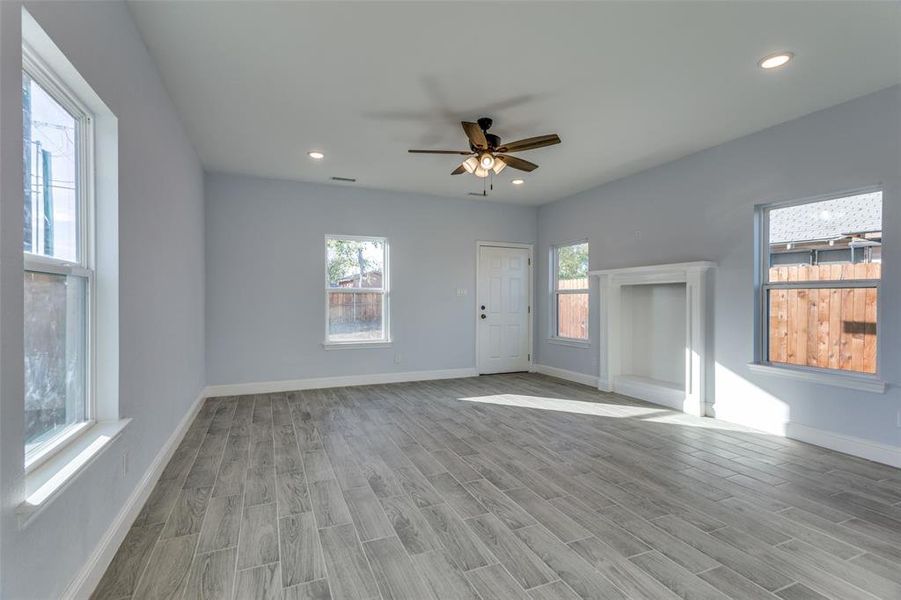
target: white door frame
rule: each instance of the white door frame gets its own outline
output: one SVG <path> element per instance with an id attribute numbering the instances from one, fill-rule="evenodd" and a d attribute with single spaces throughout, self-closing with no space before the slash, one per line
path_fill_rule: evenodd
<path id="1" fill-rule="evenodd" d="M 534 286 L 534 244 L 513 242 L 477 241 L 475 257 L 476 267 L 476 275 L 474 293 L 473 315 L 475 344 L 475 370 L 480 375 L 480 349 L 478 329 L 479 325 L 479 294 L 480 272 L 480 251 L 482 247 L 494 247 L 520 249 L 528 249 L 529 257 L 528 265 L 529 283 L 528 296 L 529 300 L 528 317 L 528 333 L 529 347 L 528 358 L 529 372 L 534 372 L 533 356 L 534 352 L 533 341 L 533 334 L 535 314 L 531 309 L 535 307 Z"/>

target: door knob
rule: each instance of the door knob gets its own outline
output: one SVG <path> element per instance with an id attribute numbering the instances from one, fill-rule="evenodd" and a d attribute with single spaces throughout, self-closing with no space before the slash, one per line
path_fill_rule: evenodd
<path id="1" fill-rule="evenodd" d="M 481 314 L 481 319 L 485 319 L 487 318 L 485 314 Z"/>
<path id="2" fill-rule="evenodd" d="M 485 305 L 481 305 L 481 310 L 485 310 L 486 309 Z"/>

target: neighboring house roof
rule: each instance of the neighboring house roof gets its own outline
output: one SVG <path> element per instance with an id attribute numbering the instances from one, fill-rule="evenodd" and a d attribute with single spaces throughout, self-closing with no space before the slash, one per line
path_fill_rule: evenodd
<path id="1" fill-rule="evenodd" d="M 882 231 L 882 192 L 870 193 L 775 209 L 769 211 L 769 240 L 771 244 L 780 243 L 833 239 L 847 234 Z"/>
<path id="2" fill-rule="evenodd" d="M 366 287 L 380 287 L 382 282 L 382 275 L 381 271 L 370 271 L 362 274 L 362 279 Z M 337 281 L 337 287 L 351 287 L 361 280 L 360 275 L 350 275 Z"/>

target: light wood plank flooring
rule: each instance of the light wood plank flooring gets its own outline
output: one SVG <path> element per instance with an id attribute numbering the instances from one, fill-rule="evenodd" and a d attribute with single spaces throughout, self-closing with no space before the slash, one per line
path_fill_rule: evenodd
<path id="1" fill-rule="evenodd" d="M 715 420 L 690 417 L 663 408 L 538 375 L 515 374 L 474 378 L 210 399 L 204 405 L 95 592 L 94 598 L 383 599 L 693 599 L 901 599 L 901 471 L 798 442 L 760 434 Z"/>

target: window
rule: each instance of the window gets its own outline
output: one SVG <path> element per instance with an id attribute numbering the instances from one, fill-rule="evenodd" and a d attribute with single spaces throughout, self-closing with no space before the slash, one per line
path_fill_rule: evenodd
<path id="1" fill-rule="evenodd" d="M 26 467 L 38 462 L 69 433 L 92 419 L 91 366 L 91 327 L 93 274 L 90 241 L 92 233 L 90 194 L 92 177 L 92 126 L 87 112 L 66 88 L 26 50 L 23 55 L 22 93 L 24 181 L 23 227 L 24 277 L 25 453 Z"/>
<path id="2" fill-rule="evenodd" d="M 369 344 L 390 341 L 388 317 L 388 244 L 386 238 L 341 236 L 326 236 L 326 344 L 341 345 Z"/>
<path id="3" fill-rule="evenodd" d="M 877 307 L 881 280 L 882 234 L 882 191 L 873 191 L 821 200 L 761 208 L 763 264 L 760 306 L 761 340 L 758 351 L 763 362 L 797 367 L 812 368 L 871 375 L 877 373 Z"/>
<path id="4" fill-rule="evenodd" d="M 589 246 L 587 241 L 553 247 L 551 252 L 552 276 L 552 296 L 553 312 L 552 337 L 565 339 L 587 341 L 589 321 L 589 282 L 588 278 Z"/>

